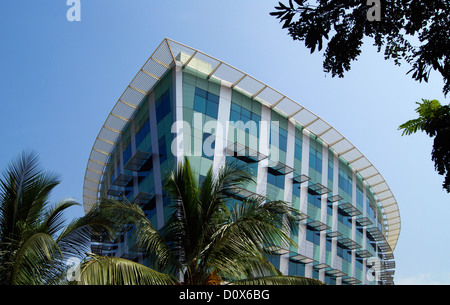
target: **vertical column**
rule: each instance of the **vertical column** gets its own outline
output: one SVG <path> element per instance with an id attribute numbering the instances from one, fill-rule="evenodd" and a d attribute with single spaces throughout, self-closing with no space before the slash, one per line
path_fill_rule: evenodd
<path id="1" fill-rule="evenodd" d="M 131 158 L 135 155 L 136 151 L 135 130 L 135 122 L 133 118 L 130 122 L 130 132 L 131 152 Z M 133 170 L 132 174 L 133 188 L 133 197 L 135 198 L 138 194 L 138 181 L 137 172 Z M 138 263 L 142 264 L 143 262 L 143 258 L 142 254 L 138 254 Z"/>
<path id="2" fill-rule="evenodd" d="M 267 168 L 269 164 L 270 144 L 270 136 L 271 114 L 271 109 L 265 106 L 262 106 L 261 113 L 260 132 L 259 151 L 263 154 L 269 156 L 269 158 L 266 158 L 258 163 L 257 178 L 256 193 L 265 197 L 267 189 Z"/>
<path id="3" fill-rule="evenodd" d="M 334 157 L 333 182 L 333 196 L 338 195 L 339 193 L 339 185 L 338 181 L 339 177 L 339 159 L 337 154 L 335 153 Z M 337 237 L 332 239 L 332 268 L 342 270 L 342 262 L 338 260 L 337 251 Z M 338 201 L 334 201 L 333 204 L 332 228 L 332 231 L 338 231 Z M 338 277 L 335 284 L 339 285 L 342 284 L 342 277 Z"/>
<path id="4" fill-rule="evenodd" d="M 323 144 L 322 153 L 322 177 L 321 184 L 327 187 L 328 171 L 328 146 L 325 144 Z M 326 263 L 326 236 L 327 230 L 322 230 L 320 233 L 320 256 L 319 263 Z M 328 193 L 326 193 L 321 196 L 321 222 L 325 224 L 327 223 L 327 204 Z M 325 282 L 325 269 L 321 269 L 319 272 L 319 280 Z"/>
<path id="5" fill-rule="evenodd" d="M 353 170 L 352 179 L 352 204 L 355 208 L 357 206 L 356 199 L 357 186 L 356 179 L 356 172 L 357 171 Z M 356 278 L 356 250 L 354 249 L 352 250 L 351 267 L 351 276 Z M 353 216 L 352 219 L 352 237 L 351 235 L 352 240 L 356 242 L 356 216 Z"/>
<path id="6" fill-rule="evenodd" d="M 310 132 L 303 128 L 302 147 L 302 163 L 301 174 L 309 176 L 309 162 L 310 140 Z M 299 236 L 298 243 L 300 246 L 299 253 L 303 254 L 307 256 L 312 257 L 312 250 L 309 254 L 306 246 L 306 242 L 307 226 L 306 222 L 301 222 L 299 228 Z M 306 214 L 307 214 L 308 185 L 308 180 L 300 185 L 300 212 Z M 305 264 L 305 276 L 312 278 L 313 267 L 312 264 Z"/>
<path id="7" fill-rule="evenodd" d="M 294 123 L 288 121 L 287 139 L 286 158 L 286 165 L 293 168 L 294 166 L 294 161 L 295 139 L 295 133 L 296 131 Z M 285 175 L 285 180 L 284 197 L 283 199 L 285 202 L 292 203 L 292 199 L 293 181 L 292 176 L 293 178 L 293 173 L 288 173 L 290 174 Z M 287 275 L 289 272 L 289 253 L 288 253 L 281 256 L 280 261 L 280 270 L 283 274 Z"/>
<path id="8" fill-rule="evenodd" d="M 135 127 L 135 123 L 134 119 L 130 121 L 130 131 L 131 151 L 131 157 L 132 159 L 136 152 Z M 133 192 L 135 198 L 138 194 L 138 181 L 137 172 L 135 171 L 132 172 L 133 180 Z"/>
<path id="9" fill-rule="evenodd" d="M 363 213 L 362 217 L 367 217 L 367 185 L 365 181 L 363 183 Z M 366 264 L 367 262 L 367 258 L 363 258 L 363 267 L 362 271 L 363 275 L 363 285 L 369 284 L 368 281 L 366 274 L 367 272 L 367 268 Z M 367 226 L 363 226 L 363 241 L 362 250 L 367 250 L 367 239 L 366 241 L 367 235 Z"/>
<path id="10" fill-rule="evenodd" d="M 116 180 L 119 175 L 123 173 L 124 174 L 123 153 L 123 142 L 122 135 L 120 135 L 120 139 L 117 143 L 117 149 L 118 153 L 117 155 L 119 159 L 120 160 L 115 160 L 116 162 L 119 161 L 119 168 L 117 168 L 117 163 L 115 163 L 116 171 Z M 128 232 L 125 232 L 123 236 L 124 236 L 123 247 L 121 250 L 120 246 L 118 250 L 117 256 L 120 256 L 125 253 L 129 251 L 128 238 Z M 120 188 L 122 193 L 126 192 L 125 191 L 125 188 L 126 187 L 122 186 Z"/>
<path id="11" fill-rule="evenodd" d="M 162 179 L 161 175 L 160 162 L 158 136 L 157 124 L 156 111 L 154 92 L 152 91 L 149 95 L 149 115 L 150 131 L 152 147 L 152 157 L 154 178 L 155 190 L 156 211 L 157 217 L 157 225 L 158 229 L 162 227 L 164 223 L 163 196 L 162 198 Z"/>
<path id="12" fill-rule="evenodd" d="M 184 142 L 183 131 L 184 133 L 183 124 L 183 94 L 182 77 L 183 71 L 181 62 L 176 61 L 175 65 L 172 71 L 173 75 L 173 107 L 173 115 L 175 130 L 171 130 L 175 133 L 175 140 L 177 151 L 173 151 L 176 165 L 183 161 L 184 155 Z"/>
<path id="13" fill-rule="evenodd" d="M 219 105 L 218 111 L 217 126 L 215 132 L 215 146 L 214 151 L 213 170 L 215 176 L 219 169 L 225 164 L 226 160 L 226 151 L 228 135 L 231 104 L 232 90 L 230 84 L 222 81 L 220 90 Z"/>

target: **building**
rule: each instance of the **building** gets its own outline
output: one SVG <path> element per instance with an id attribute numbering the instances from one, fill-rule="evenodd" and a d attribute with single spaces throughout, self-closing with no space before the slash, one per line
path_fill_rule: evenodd
<path id="1" fill-rule="evenodd" d="M 298 233 L 294 238 L 299 246 L 295 249 L 272 248 L 271 261 L 285 274 L 313 277 L 330 284 L 392 284 L 395 265 L 393 253 L 398 240 L 401 226 L 398 207 L 394 195 L 380 173 L 363 154 L 335 129 L 322 119 L 286 96 L 243 72 L 202 52 L 165 38 L 125 90 L 107 118 L 94 143 L 85 174 L 83 199 L 85 211 L 89 210 L 103 196 L 124 196 L 142 206 L 148 218 L 159 228 L 163 225 L 168 214 L 166 208 L 168 201 L 163 192 L 164 176 L 187 154 L 195 157 L 190 160 L 201 178 L 212 165 L 215 170 L 232 157 L 254 172 L 257 184 L 242 190 L 239 196 L 246 197 L 255 193 L 290 202 L 303 216 Z M 127 244 L 126 235 L 111 244 L 97 243 L 94 250 L 102 254 L 122 256 L 136 260 L 142 259 Z"/>

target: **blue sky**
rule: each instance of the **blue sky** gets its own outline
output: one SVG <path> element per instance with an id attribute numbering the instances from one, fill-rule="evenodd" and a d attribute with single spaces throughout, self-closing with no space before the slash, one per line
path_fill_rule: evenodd
<path id="1" fill-rule="evenodd" d="M 278 2 L 269 0 L 221 1 L 214 0 L 170 1 L 142 0 L 81 0 L 81 22 L 69 22 L 65 16 L 69 8 L 65 0 L 49 1 L 17 1 L 2 1 L 0 6 L 0 138 L 3 143 L 0 150 L 0 169 L 4 169 L 6 165 L 22 151 L 32 149 L 38 153 L 43 168 L 61 175 L 62 182 L 56 189 L 52 198 L 54 202 L 70 197 L 81 202 L 84 173 L 91 148 L 104 121 L 125 88 L 161 41 L 166 37 L 200 50 L 224 61 L 251 75 L 290 97 L 324 119 L 344 135 L 376 166 L 390 186 L 399 204 L 402 226 L 399 242 L 395 251 L 396 271 L 394 280 L 398 284 L 450 284 L 449 228 L 447 222 L 450 209 L 450 195 L 441 190 L 442 178 L 436 173 L 430 157 L 432 142 L 424 133 L 402 138 L 398 125 L 415 116 L 415 103 L 423 98 L 440 100 L 444 104 L 448 104 L 442 93 L 443 82 L 439 75 L 432 73 L 430 83 L 417 83 L 407 74 L 408 66 L 398 67 L 384 59 L 368 41 L 363 48 L 363 53 L 343 79 L 333 78 L 322 71 L 322 54 L 310 54 L 302 43 L 293 41 L 269 13 Z M 73 210 L 69 217 L 76 217 L 82 214 L 82 207 Z"/>

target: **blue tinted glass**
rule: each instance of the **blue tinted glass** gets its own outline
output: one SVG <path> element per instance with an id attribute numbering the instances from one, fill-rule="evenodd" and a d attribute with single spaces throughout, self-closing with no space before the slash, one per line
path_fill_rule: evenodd
<path id="1" fill-rule="evenodd" d="M 241 110 L 241 107 L 238 105 L 234 103 L 231 103 L 231 110 L 234 111 L 235 111 L 240 114 Z"/>
<path id="2" fill-rule="evenodd" d="M 249 119 L 250 119 L 251 115 L 251 112 L 245 108 L 242 107 L 241 114 Z"/>
<path id="3" fill-rule="evenodd" d="M 123 154 L 123 164 L 126 164 L 129 160 L 131 157 L 131 143 L 124 149 Z"/>
<path id="4" fill-rule="evenodd" d="M 199 88 L 196 88 L 195 91 L 195 95 L 202 97 L 206 99 L 207 97 L 207 91 L 204 90 Z"/>
<path id="5" fill-rule="evenodd" d="M 252 113 L 251 117 L 253 121 L 258 122 L 262 121 L 261 120 L 261 117 L 258 115 L 254 113 Z"/>
<path id="6" fill-rule="evenodd" d="M 216 95 L 212 93 L 208 92 L 208 97 L 207 97 L 209 101 L 213 102 L 218 104 L 219 102 L 219 96 Z"/>
<path id="7" fill-rule="evenodd" d="M 287 138 L 284 136 L 280 134 L 279 137 L 279 148 L 284 151 L 286 151 L 287 147 Z"/>
<path id="8" fill-rule="evenodd" d="M 165 137 L 164 136 L 160 138 L 158 142 L 159 147 L 160 163 L 164 162 L 167 158 L 167 154 L 166 143 Z"/>
<path id="9" fill-rule="evenodd" d="M 168 91 L 167 91 L 155 102 L 156 110 L 157 122 L 159 122 L 168 114 L 169 114 L 171 109 L 170 104 L 170 96 Z"/>
<path id="10" fill-rule="evenodd" d="M 202 140 L 203 146 L 202 152 L 203 157 L 213 160 L 214 159 L 215 139 L 216 138 L 209 133 L 203 133 L 203 142 Z M 209 150 L 207 152 L 205 149 L 205 148 Z"/>
<path id="11" fill-rule="evenodd" d="M 331 181 L 333 181 L 334 171 L 333 167 L 333 163 L 329 160 L 328 167 L 328 179 Z"/>
<path id="12" fill-rule="evenodd" d="M 230 115 L 230 121 L 235 122 L 239 121 L 240 119 L 240 114 L 234 110 L 231 110 Z"/>
<path id="13" fill-rule="evenodd" d="M 273 185 L 276 185 L 276 176 L 270 173 L 268 173 L 268 175 L 267 182 Z"/>
<path id="14" fill-rule="evenodd" d="M 293 187 L 293 195 L 294 195 L 298 197 L 300 197 L 300 187 L 299 187 L 295 185 Z"/>
<path id="15" fill-rule="evenodd" d="M 297 145 L 295 145 L 294 157 L 299 160 L 302 160 L 302 147 Z"/>
<path id="16" fill-rule="evenodd" d="M 195 96 L 194 101 L 194 110 L 201 113 L 205 113 L 206 111 L 206 99 L 202 97 L 198 96 Z"/>
<path id="17" fill-rule="evenodd" d="M 217 118 L 218 114 L 218 104 L 212 102 L 208 102 L 206 106 L 206 115 L 211 116 L 209 117 Z"/>
<path id="18" fill-rule="evenodd" d="M 136 147 L 140 147 L 139 146 L 145 138 L 149 133 L 150 129 L 149 121 L 147 120 L 141 128 L 136 134 L 135 139 L 136 137 Z"/>

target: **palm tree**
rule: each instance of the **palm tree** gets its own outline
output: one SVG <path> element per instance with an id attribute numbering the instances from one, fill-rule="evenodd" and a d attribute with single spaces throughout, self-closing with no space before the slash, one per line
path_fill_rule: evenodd
<path id="1" fill-rule="evenodd" d="M 34 152 L 28 153 L 23 152 L 15 161 L 11 162 L 0 179 L 0 284 L 15 285 L 57 284 L 65 281 L 67 268 L 67 259 L 76 257 L 82 259 L 89 246 L 92 230 L 97 224 L 108 229 L 108 223 L 103 219 L 99 219 L 92 213 L 73 221 L 66 227 L 64 211 L 78 204 L 72 200 L 67 200 L 51 205 L 48 200 L 53 189 L 60 183 L 56 175 L 43 172 L 39 168 L 38 158 Z"/>
<path id="2" fill-rule="evenodd" d="M 283 276 L 268 260 L 265 247 L 275 245 L 289 245 L 293 243 L 288 234 L 298 223 L 294 209 L 283 201 L 269 201 L 262 197 L 253 197 L 240 202 L 234 200 L 237 192 L 253 179 L 248 172 L 240 169 L 234 164 L 228 164 L 220 169 L 216 177 L 211 168 L 202 183 L 198 184 L 187 157 L 168 178 L 165 188 L 171 199 L 172 214 L 160 231 L 156 229 L 137 205 L 128 202 L 105 199 L 99 204 L 99 210 L 114 223 L 128 224 L 132 219 L 136 241 L 146 254 L 150 263 L 148 267 L 120 258 L 92 255 L 81 271 L 81 284 L 178 284 L 199 285 L 228 283 L 233 284 L 322 284 L 318 281 L 296 276 Z"/>

